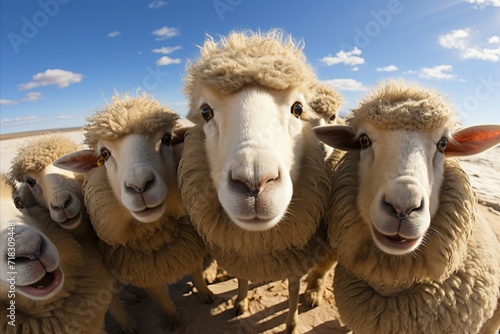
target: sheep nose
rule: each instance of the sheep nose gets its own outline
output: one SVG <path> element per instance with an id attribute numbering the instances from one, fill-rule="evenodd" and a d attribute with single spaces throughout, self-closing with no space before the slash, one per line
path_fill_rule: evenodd
<path id="1" fill-rule="evenodd" d="M 50 207 L 54 210 L 62 211 L 69 207 L 73 200 L 71 194 L 67 194 L 67 196 L 63 199 L 65 200 L 59 200 L 55 202 L 51 202 L 50 205 Z"/>
<path id="2" fill-rule="evenodd" d="M 44 247 L 44 241 L 42 237 L 39 232 L 35 229 L 27 226 L 22 226 L 17 230 L 16 245 L 16 264 L 22 262 L 26 262 L 30 261 L 37 260 L 41 257 Z"/>
<path id="3" fill-rule="evenodd" d="M 401 221 L 407 219 L 412 212 L 422 210 L 424 201 L 420 200 L 418 205 L 401 205 L 389 202 L 385 197 L 382 201 L 382 206 L 383 204 L 384 209 L 392 215 L 396 216 L 397 219 Z"/>
<path id="4" fill-rule="evenodd" d="M 263 177 L 258 181 L 251 180 L 247 178 L 235 175 L 231 175 L 230 179 L 230 183 L 232 187 L 236 190 L 241 193 L 246 193 L 253 197 L 258 197 L 264 190 L 267 185 L 272 182 L 277 180 L 279 177 L 279 175 L 275 176 L 269 176 Z"/>
<path id="5" fill-rule="evenodd" d="M 130 193 L 135 193 L 142 194 L 146 192 L 154 185 L 155 181 L 155 176 L 152 174 L 148 176 L 143 178 L 134 180 L 129 182 L 125 181 L 125 189 Z"/>

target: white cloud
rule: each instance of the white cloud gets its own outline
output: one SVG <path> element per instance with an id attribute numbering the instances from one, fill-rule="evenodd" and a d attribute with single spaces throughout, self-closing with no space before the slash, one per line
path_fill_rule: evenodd
<path id="1" fill-rule="evenodd" d="M 323 58 L 319 60 L 324 63 L 328 66 L 330 66 L 342 63 L 349 66 L 354 66 L 364 64 L 365 60 L 361 57 L 359 57 L 362 53 L 362 51 L 356 47 L 351 51 L 346 51 L 348 52 L 342 50 L 337 53 L 335 57 L 330 55 Z"/>
<path id="2" fill-rule="evenodd" d="M 472 46 L 469 46 L 468 40 L 470 29 L 460 29 L 458 30 L 453 30 L 450 34 L 441 35 L 438 37 L 440 45 L 446 48 L 459 50 L 461 57 L 465 59 L 475 59 L 496 62 L 500 61 L 500 37 L 496 36 L 491 37 L 486 41 L 490 44 L 497 44 L 496 48 L 482 47 L 476 45 Z"/>
<path id="3" fill-rule="evenodd" d="M 483 9 L 488 6 L 499 7 L 500 7 L 500 0 L 466 0 L 466 2 L 472 4 L 474 9 Z"/>
<path id="4" fill-rule="evenodd" d="M 0 105 L 13 105 L 18 104 L 18 101 L 14 100 L 4 99 L 0 99 Z"/>
<path id="5" fill-rule="evenodd" d="M 178 58 L 171 58 L 167 56 L 164 56 L 162 57 L 156 61 L 156 65 L 161 66 L 175 64 L 180 64 L 181 62 L 182 61 Z"/>
<path id="6" fill-rule="evenodd" d="M 499 44 L 500 42 L 500 37 L 496 36 L 492 36 L 488 39 L 488 43 L 493 44 Z"/>
<path id="7" fill-rule="evenodd" d="M 154 53 L 169 54 L 170 54 L 182 48 L 180 47 L 182 46 L 172 46 L 174 47 L 168 46 L 167 46 L 159 48 L 150 50 Z"/>
<path id="8" fill-rule="evenodd" d="M 164 26 L 164 27 L 157 29 L 152 32 L 153 35 L 158 36 L 155 40 L 158 41 L 164 40 L 173 37 L 178 36 L 179 34 L 178 30 L 176 28 L 172 28 Z"/>
<path id="9" fill-rule="evenodd" d="M 427 79 L 451 79 L 455 77 L 455 75 L 451 74 L 452 70 L 452 65 L 439 65 L 429 68 L 425 67 L 420 69 L 419 74 L 420 77 Z"/>
<path id="10" fill-rule="evenodd" d="M 365 88 L 362 83 L 354 79 L 330 79 L 332 80 L 327 80 L 321 81 L 325 84 L 331 86 L 331 87 L 340 91 L 362 91 L 366 90 L 366 86 Z"/>
<path id="11" fill-rule="evenodd" d="M 60 88 L 65 88 L 72 84 L 80 82 L 82 79 L 83 75 L 81 74 L 59 69 L 49 69 L 44 72 L 38 73 L 33 76 L 32 81 L 18 85 L 18 90 L 28 90 L 37 87 L 43 86 L 56 85 Z"/>
<path id="12" fill-rule="evenodd" d="M 452 30 L 451 33 L 446 34 L 438 36 L 439 44 L 444 47 L 450 49 L 466 49 L 467 38 L 469 37 L 469 29 L 459 29 L 457 30 Z"/>
<path id="13" fill-rule="evenodd" d="M 352 66 L 351 71 L 357 72 L 358 70 L 359 72 L 359 67 L 357 66 L 353 67 Z"/>
<path id="14" fill-rule="evenodd" d="M 17 104 L 21 102 L 35 102 L 42 99 L 44 95 L 40 92 L 28 92 L 22 99 L 18 100 L 12 100 L 4 99 L 0 100 L 0 104 L 3 105 L 13 105 Z"/>
<path id="15" fill-rule="evenodd" d="M 166 1 L 156 0 L 152 2 L 148 5 L 148 8 L 152 9 L 156 9 L 164 6 L 168 3 L 164 2 Z"/>
<path id="16" fill-rule="evenodd" d="M 392 72 L 397 71 L 399 70 L 397 66 L 393 65 L 387 65 L 389 66 L 381 67 L 376 69 L 377 72 Z"/>
<path id="17" fill-rule="evenodd" d="M 43 96 L 41 92 L 28 92 L 25 96 L 21 101 L 26 102 L 35 102 L 43 98 Z"/>
<path id="18" fill-rule="evenodd" d="M 500 37 L 498 36 L 493 36 L 489 38 L 488 41 L 489 44 L 499 44 L 500 42 Z"/>
<path id="19" fill-rule="evenodd" d="M 113 31 L 109 33 L 108 32 L 107 36 L 113 38 L 117 37 L 118 36 L 122 34 L 118 31 Z"/>
<path id="20" fill-rule="evenodd" d="M 0 124 L 5 127 L 22 125 L 24 124 L 28 124 L 40 122 L 40 117 L 38 116 L 22 116 L 24 117 L 7 118 L 1 119 Z"/>

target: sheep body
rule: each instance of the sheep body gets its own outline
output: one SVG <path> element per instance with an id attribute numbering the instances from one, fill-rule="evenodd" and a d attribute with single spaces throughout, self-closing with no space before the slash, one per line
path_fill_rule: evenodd
<path id="1" fill-rule="evenodd" d="M 442 129 L 442 135 L 447 136 L 460 126 L 456 115 L 448 104 L 438 93 L 417 86 L 396 81 L 390 81 L 379 86 L 348 118 L 347 123 L 354 130 L 345 144 L 348 151 L 334 170 L 331 208 L 327 214 L 329 223 L 328 232 L 331 244 L 338 253 L 338 263 L 334 279 L 336 304 L 343 320 L 355 332 L 406 333 L 495 333 L 500 323 L 498 305 L 500 293 L 500 242 L 492 227 L 475 217 L 476 198 L 467 176 L 455 158 L 444 159 L 443 177 L 438 196 L 438 208 L 419 248 L 404 255 L 392 255 L 381 250 L 374 240 L 360 208 L 368 205 L 359 202 L 360 182 L 360 149 L 352 149 L 356 142 L 354 135 L 372 125 L 379 131 L 433 131 Z M 328 133 L 320 127 L 315 130 L 319 137 L 328 140 Z M 453 136 L 448 142 L 453 154 Z M 337 128 L 331 132 L 332 137 L 339 132 Z"/>

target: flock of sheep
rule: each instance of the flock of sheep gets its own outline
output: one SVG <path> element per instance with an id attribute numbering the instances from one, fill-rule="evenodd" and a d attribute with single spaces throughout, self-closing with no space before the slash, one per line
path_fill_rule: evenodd
<path id="1" fill-rule="evenodd" d="M 126 283 L 144 289 L 160 306 L 173 329 L 183 321 L 164 286 L 190 274 L 202 303 L 211 303 L 214 297 L 206 282 L 213 274 L 202 265 L 211 260 L 239 281 L 234 313 L 242 314 L 248 310 L 248 282 L 288 279 L 289 305 L 285 333 L 297 333 L 300 277 L 309 274 L 305 298 L 311 308 L 322 303 L 326 273 L 334 269 L 334 297 L 342 321 L 356 333 L 497 333 L 500 327 L 500 226 L 490 226 L 475 218 L 476 198 L 466 174 L 453 157 L 477 154 L 500 143 L 500 124 L 462 128 L 452 107 L 436 92 L 404 81 L 392 80 L 379 83 L 341 125 L 335 118 L 342 96 L 320 83 L 302 51 L 302 46 L 277 29 L 266 33 L 234 32 L 218 40 L 206 39 L 199 58 L 188 64 L 185 92 L 190 104 L 187 118 L 195 125 L 183 126 L 177 114 L 145 94 L 115 96 L 84 125 L 86 151 L 60 135 L 26 143 L 13 159 L 9 174 L 0 176 L 1 224 L 0 275 L 1 333 L 102 333 L 107 310 L 126 332 L 134 333 L 138 326 L 123 308 L 120 293 Z M 15 280 L 4 270 L 15 263 Z M 13 300 L 15 305 L 15 328 L 11 321 Z"/>

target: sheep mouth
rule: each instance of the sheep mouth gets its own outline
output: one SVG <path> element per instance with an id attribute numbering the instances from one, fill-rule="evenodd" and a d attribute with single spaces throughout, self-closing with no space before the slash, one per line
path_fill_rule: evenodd
<path id="1" fill-rule="evenodd" d="M 419 241 L 422 237 L 412 238 L 406 238 L 398 234 L 394 235 L 387 235 L 380 232 L 374 227 L 373 230 L 375 237 L 380 243 L 386 247 L 403 251 L 406 250 L 411 250 Z"/>
<path id="2" fill-rule="evenodd" d="M 133 215 L 138 219 L 144 219 L 148 218 L 152 216 L 157 216 L 163 214 L 164 206 L 163 202 L 162 204 L 152 207 L 145 207 L 144 209 L 136 211 L 132 211 Z"/>
<path id="3" fill-rule="evenodd" d="M 68 219 L 64 221 L 59 223 L 63 228 L 70 230 L 75 228 L 78 227 L 81 221 L 82 217 L 82 212 L 80 211 L 78 215 L 72 218 L 68 218 Z"/>
<path id="4" fill-rule="evenodd" d="M 30 297 L 34 299 L 46 299 L 58 292 L 62 286 L 64 278 L 63 274 L 59 266 L 52 272 L 46 272 L 44 276 L 39 280 L 34 283 L 28 285 L 20 286 L 15 286 L 19 291 Z"/>

